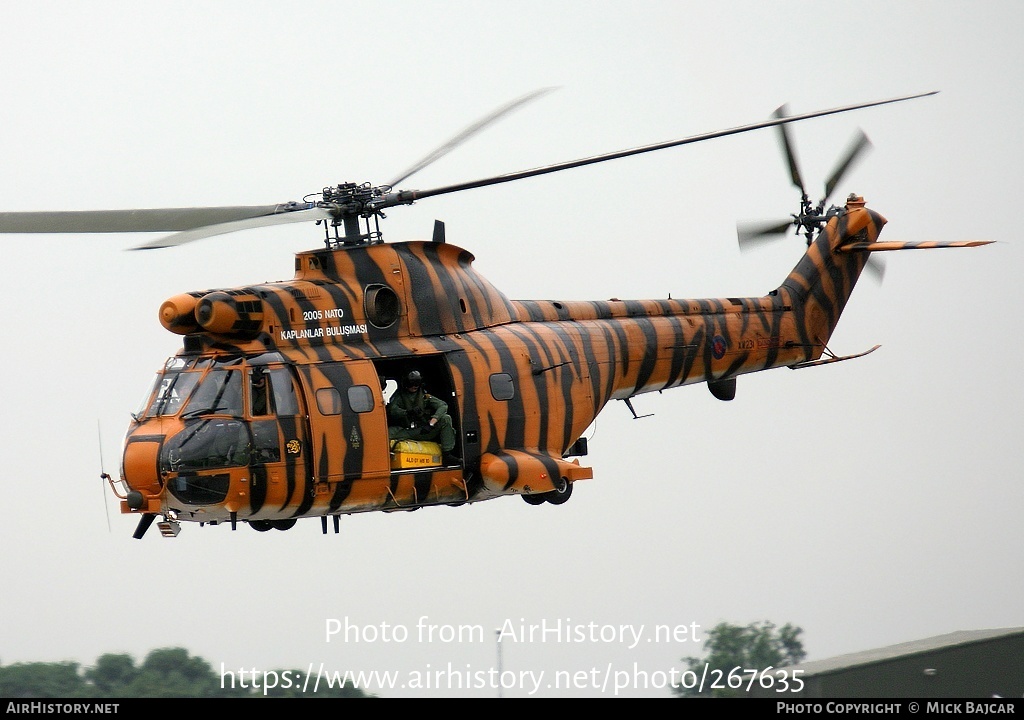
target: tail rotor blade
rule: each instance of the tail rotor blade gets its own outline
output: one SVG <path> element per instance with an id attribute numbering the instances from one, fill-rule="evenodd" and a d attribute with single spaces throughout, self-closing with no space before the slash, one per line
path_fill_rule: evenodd
<path id="1" fill-rule="evenodd" d="M 847 149 L 845 154 L 833 171 L 826 184 L 824 201 L 827 201 L 842 178 L 849 170 L 872 146 L 871 142 L 863 132 L 859 131 Z"/>
<path id="2" fill-rule="evenodd" d="M 783 236 L 793 224 L 793 219 L 779 222 L 766 222 L 740 224 L 737 228 L 738 242 L 741 250 L 747 250 Z"/>
<path id="3" fill-rule="evenodd" d="M 803 195 L 806 195 L 793 144 L 790 139 L 787 124 L 781 124 L 777 126 L 779 133 L 780 143 L 788 164 L 793 185 L 799 189 Z M 787 105 L 784 104 L 775 110 L 774 117 L 780 119 L 786 117 L 788 110 Z"/>
<path id="4" fill-rule="evenodd" d="M 864 269 L 869 272 L 877 283 L 881 285 L 883 281 L 885 272 L 885 264 L 882 258 L 872 254 L 868 259 Z"/>

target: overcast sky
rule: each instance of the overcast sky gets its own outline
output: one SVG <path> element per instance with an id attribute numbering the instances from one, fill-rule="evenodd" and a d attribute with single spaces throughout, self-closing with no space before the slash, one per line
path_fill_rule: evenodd
<path id="1" fill-rule="evenodd" d="M 320 228 L 298 225 L 238 233 L 167 251 L 125 252 L 150 236 L 2 236 L 3 338 L 0 406 L 6 416 L 0 482 L 3 589 L 0 593 L 0 663 L 73 660 L 89 666 L 101 655 L 180 646 L 224 668 L 399 672 L 396 687 L 365 686 L 381 696 L 497 697 L 494 686 L 457 689 L 457 683 L 498 666 L 495 630 L 515 626 L 620 626 L 643 636 L 594 642 L 520 638 L 502 643 L 501 664 L 517 678 L 503 696 L 613 696 L 666 697 L 665 674 L 682 669 L 716 622 L 800 625 L 809 661 L 957 631 L 1024 626 L 1024 492 L 1020 483 L 1022 258 L 1018 212 L 1024 164 L 1021 139 L 1024 6 L 1017 2 L 398 2 L 365 4 L 332 2 L 0 2 L 0 211 L 285 203 L 339 182 L 384 183 L 474 120 L 529 90 L 558 87 L 415 176 L 404 186 L 429 188 L 759 121 L 784 102 L 796 113 L 938 89 L 936 96 L 793 125 L 805 181 L 814 195 L 858 127 L 875 145 L 835 194 L 856 191 L 889 220 L 883 240 L 996 240 L 983 248 L 888 254 L 885 281 L 860 283 L 829 346 L 840 355 L 882 346 L 867 358 L 794 372 L 786 369 L 739 378 L 736 400 L 723 404 L 700 385 L 633 399 L 640 421 L 615 401 L 588 431 L 594 479 L 580 482 L 567 505 L 531 507 L 517 498 L 407 513 L 346 516 L 339 535 L 322 535 L 319 520 L 304 520 L 287 533 L 186 525 L 173 541 L 153 530 L 140 542 L 98 474 L 118 471 L 124 431 L 153 374 L 181 344 L 156 318 L 161 301 L 180 292 L 289 279 L 295 252 L 320 246 Z M 513 299 L 696 298 L 762 294 L 780 284 L 804 248 L 795 237 L 742 255 L 735 242 L 737 221 L 785 217 L 799 206 L 773 131 L 763 131 L 443 197 L 389 210 L 386 240 L 428 239 L 435 217 L 446 222 L 448 241 L 475 253 L 475 267 Z M 325 641 L 331 620 L 395 635 Z M 442 688 L 411 689 L 415 674 L 440 671 Z M 554 687 L 559 670 L 586 675 L 573 689 Z M 699 630 L 656 643 L 656 625 Z M 483 631 L 457 642 L 441 637 L 459 626 Z M 420 641 L 419 624 L 438 628 L 433 640 Z"/>

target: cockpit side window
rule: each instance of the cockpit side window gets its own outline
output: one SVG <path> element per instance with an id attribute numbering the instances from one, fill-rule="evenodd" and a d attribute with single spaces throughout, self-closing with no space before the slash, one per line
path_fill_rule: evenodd
<path id="1" fill-rule="evenodd" d="M 256 367 L 251 372 L 249 376 L 249 386 L 250 408 L 251 416 L 264 416 L 272 413 L 270 402 L 270 392 L 267 374 L 262 367 Z"/>
<path id="2" fill-rule="evenodd" d="M 152 404 L 152 400 L 156 391 L 161 387 L 161 381 L 162 375 L 158 373 L 150 385 L 146 393 L 142 398 L 135 412 L 132 413 L 132 417 L 137 421 L 148 411 Z"/>
<path id="3" fill-rule="evenodd" d="M 248 375 L 248 385 L 250 414 L 254 417 L 273 415 L 281 417 L 291 417 L 299 414 L 299 404 L 292 376 L 287 368 L 267 369 L 261 365 L 251 369 Z"/>
<path id="4" fill-rule="evenodd" d="M 279 431 L 276 421 L 271 419 L 252 422 L 251 427 L 253 438 L 253 447 L 251 461 L 256 464 L 279 462 L 281 458 Z"/>
<path id="5" fill-rule="evenodd" d="M 279 417 L 294 416 L 299 414 L 299 404 L 291 374 L 287 368 L 276 368 L 269 371 L 275 411 Z"/>

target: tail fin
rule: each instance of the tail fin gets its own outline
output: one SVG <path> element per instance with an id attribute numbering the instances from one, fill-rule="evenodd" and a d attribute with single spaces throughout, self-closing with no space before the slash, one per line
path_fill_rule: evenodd
<path id="1" fill-rule="evenodd" d="M 988 244 L 992 241 L 916 242 L 878 242 L 878 236 L 887 221 L 883 216 L 867 207 L 862 197 L 850 195 L 844 208 L 830 211 L 825 226 L 810 243 L 805 254 L 776 292 L 783 302 L 793 308 L 802 337 L 800 342 L 812 350 L 809 360 L 815 360 L 821 356 L 864 268 L 871 252 L 910 249 L 925 249 L 949 247 L 972 247 Z"/>

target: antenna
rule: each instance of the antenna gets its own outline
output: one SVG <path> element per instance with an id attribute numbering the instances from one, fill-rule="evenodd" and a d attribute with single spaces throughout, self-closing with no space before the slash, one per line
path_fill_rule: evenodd
<path id="1" fill-rule="evenodd" d="M 627 407 L 630 411 L 634 419 L 639 419 L 653 416 L 653 413 L 642 415 L 638 415 L 633 406 L 630 398 L 624 398 L 623 400 Z"/>
<path id="2" fill-rule="evenodd" d="M 100 477 L 105 486 L 110 480 L 110 476 L 105 472 L 102 445 L 102 435 L 99 418 L 97 421 L 97 427 L 99 446 L 99 452 L 101 471 Z M 106 498 L 106 492 L 104 487 L 102 494 L 103 503 L 106 516 L 106 520 L 108 529 L 108 533 L 111 532 L 111 526 L 109 513 L 109 509 Z"/>

